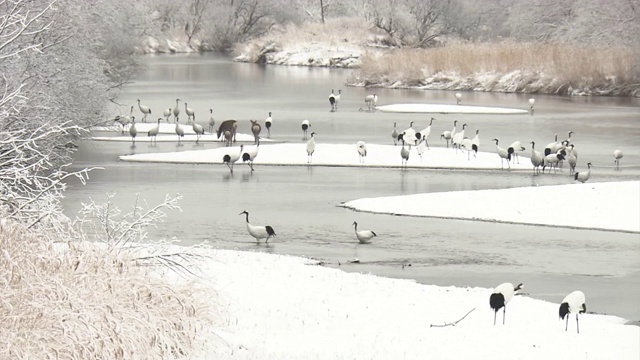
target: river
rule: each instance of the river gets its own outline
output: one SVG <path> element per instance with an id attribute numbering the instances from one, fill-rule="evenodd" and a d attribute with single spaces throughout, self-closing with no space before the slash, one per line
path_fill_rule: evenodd
<path id="1" fill-rule="evenodd" d="M 382 215 L 354 212 L 337 206 L 342 202 L 358 198 L 445 191 L 487 189 L 572 183 L 567 172 L 535 176 L 525 173 L 501 171 L 419 170 L 277 166 L 256 166 L 256 172 L 238 163 L 232 176 L 226 166 L 124 163 L 117 156 L 134 153 L 179 151 L 217 147 L 218 143 L 193 144 L 159 143 L 155 146 L 140 142 L 133 148 L 129 142 L 95 142 L 84 140 L 75 156 L 73 168 L 100 166 L 106 169 L 92 172 L 87 186 L 71 180 L 63 203 L 66 214 L 72 217 L 89 198 L 102 203 L 108 193 L 115 193 L 114 203 L 124 209 L 132 207 L 137 195 L 153 206 L 163 200 L 166 194 L 181 194 L 180 211 L 170 211 L 165 221 L 148 230 L 150 239 L 177 238 L 185 245 L 207 242 L 212 247 L 316 257 L 328 266 L 446 286 L 492 287 L 504 281 L 526 284 L 524 290 L 529 296 L 559 303 L 566 294 L 579 288 L 586 293 L 589 311 L 615 315 L 636 321 L 640 320 L 640 244 L 639 234 L 453 220 Z M 302 142 L 301 120 L 309 119 L 320 143 L 354 143 L 360 139 L 371 143 L 390 143 L 393 121 L 401 131 L 413 120 L 415 129 L 425 128 L 431 115 L 360 112 L 365 94 L 377 92 L 380 105 L 396 103 L 456 103 L 452 92 L 353 88 L 342 85 L 351 70 L 260 65 L 234 62 L 221 54 L 193 54 L 189 55 L 150 55 L 142 58 L 146 68 L 117 100 L 124 106 L 113 110 L 114 115 L 134 104 L 134 116 L 141 117 L 136 100 L 152 109 L 151 122 L 179 98 L 196 111 L 196 119 L 206 127 L 209 107 L 218 121 L 231 118 L 239 119 L 239 132 L 249 133 L 249 119 L 265 120 L 269 111 L 273 112 L 272 140 L 288 142 Z M 534 139 L 541 150 L 557 134 L 561 141 L 573 130 L 572 141 L 579 153 L 578 170 L 585 168 L 588 161 L 594 165 L 589 182 L 635 180 L 640 179 L 640 112 L 638 99 L 585 97 L 581 98 L 536 95 L 535 115 L 482 115 L 436 114 L 430 146 L 446 146 L 438 137 L 441 132 L 452 128 L 454 119 L 467 123 L 469 132 L 480 128 L 481 150 L 494 151 L 493 138 L 501 138 L 501 144 L 520 139 L 529 151 L 529 142 Z M 528 94 L 463 93 L 463 104 L 528 109 Z M 247 233 L 241 211 L 249 210 L 253 224 L 272 224 L 278 236 L 267 245 L 257 245 Z M 353 233 L 352 221 L 379 234 L 372 244 L 359 245 Z M 580 210 L 560 198 L 542 199 L 557 216 Z M 343 89 L 338 111 L 331 113 L 328 98 L 331 89 Z M 620 172 L 613 169 L 613 149 L 624 150 Z M 492 206 L 488 204 L 461 204 L 461 206 Z M 357 257 L 361 262 L 353 265 L 347 261 Z M 187 119 L 181 102 L 182 119 Z"/>

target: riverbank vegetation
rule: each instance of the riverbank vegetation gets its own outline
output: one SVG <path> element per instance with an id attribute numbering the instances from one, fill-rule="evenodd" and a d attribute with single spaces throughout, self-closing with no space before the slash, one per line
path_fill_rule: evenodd
<path id="1" fill-rule="evenodd" d="M 136 205 L 131 213 L 122 213 L 108 204 L 87 204 L 81 221 L 67 218 L 62 211 L 61 202 L 68 179 L 76 177 L 82 182 L 87 180 L 92 169 L 70 170 L 71 156 L 76 148 L 74 143 L 91 125 L 103 121 L 105 104 L 115 99 L 121 86 L 130 81 L 138 66 L 135 60 L 135 46 L 142 35 L 135 14 L 137 5 L 121 0 L 106 2 L 59 0 L 13 0 L 0 3 L 0 193 L 0 340 L 0 358 L 163 358 L 188 354 L 199 323 L 207 318 L 195 291 L 184 280 L 171 283 L 157 275 L 158 271 L 181 270 L 187 254 L 164 254 L 161 249 L 142 245 L 146 236 L 145 228 L 162 219 L 163 212 L 177 209 L 176 199 L 169 199 L 159 206 L 148 209 Z"/>
<path id="2" fill-rule="evenodd" d="M 292 21 L 287 26 L 272 26 L 266 34 L 238 44 L 234 49 L 238 61 L 294 65 L 360 67 L 346 83 L 356 86 L 412 87 L 443 89 L 541 93 L 571 95 L 607 95 L 640 96 L 640 65 L 634 61 L 640 54 L 640 4 L 638 0 L 619 1 L 605 6 L 597 0 L 474 1 L 364 0 L 357 6 L 349 6 L 346 1 L 326 1 L 322 18 L 310 11 L 304 20 Z M 345 29 L 344 24 L 358 24 L 359 34 Z M 321 48 L 329 49 L 329 60 L 320 61 Z M 339 60 L 346 57 L 350 59 L 346 64 Z M 342 19 L 334 22 L 332 15 Z"/>

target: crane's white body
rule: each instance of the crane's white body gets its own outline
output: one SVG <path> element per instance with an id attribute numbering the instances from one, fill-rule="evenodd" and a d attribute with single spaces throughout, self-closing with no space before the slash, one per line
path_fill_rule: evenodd
<path id="1" fill-rule="evenodd" d="M 530 110 L 532 115 L 534 112 L 534 108 L 535 100 L 534 98 L 530 98 L 528 101 L 530 105 Z"/>
<path id="2" fill-rule="evenodd" d="M 461 105 L 461 102 L 462 94 L 458 92 L 458 93 L 455 94 L 456 101 L 457 105 Z"/>
<path id="3" fill-rule="evenodd" d="M 460 132 L 455 133 L 452 137 L 451 144 L 452 142 L 452 147 L 456 148 L 456 154 L 458 149 L 460 149 L 460 146 L 462 141 L 465 137 L 465 129 L 467 125 L 468 124 L 463 124 L 462 129 Z"/>
<path id="4" fill-rule="evenodd" d="M 477 129 L 474 137 L 471 141 L 472 145 L 472 150 L 476 151 L 475 152 L 474 156 L 476 156 L 476 155 L 479 150 L 480 142 L 479 133 L 479 129 Z"/>
<path id="5" fill-rule="evenodd" d="M 531 151 L 531 155 L 530 160 L 533 166 L 534 175 L 535 174 L 539 174 L 540 167 L 543 165 L 544 158 L 542 153 L 538 151 L 535 150 L 535 142 L 532 141 L 531 144 L 532 146 Z"/>
<path id="6" fill-rule="evenodd" d="M 261 239 L 266 239 L 267 243 L 270 237 L 276 236 L 275 232 L 271 226 L 258 226 L 252 225 L 249 221 L 249 214 L 247 211 L 242 211 L 239 215 L 246 214 L 246 226 L 248 231 L 251 236 L 255 238 L 259 244 Z"/>
<path id="7" fill-rule="evenodd" d="M 525 150 L 526 149 L 522 146 L 520 141 L 515 141 L 507 148 L 507 152 L 512 155 L 511 156 L 511 160 L 515 163 L 517 159 L 517 163 L 519 163 L 519 152 L 521 152 Z"/>
<path id="8" fill-rule="evenodd" d="M 457 124 L 457 120 L 454 120 L 454 122 L 453 129 L 450 131 L 445 131 L 441 134 L 441 138 L 443 138 L 446 140 L 447 144 L 447 149 L 449 146 L 449 141 L 452 140 L 453 136 L 455 136 Z"/>
<path id="9" fill-rule="evenodd" d="M 412 145 L 416 145 L 417 141 L 419 140 L 416 136 L 416 132 L 413 128 L 413 121 L 410 122 L 410 127 L 404 130 L 403 133 L 403 140 L 411 146 Z"/>
<path id="10" fill-rule="evenodd" d="M 467 151 L 468 159 L 469 161 L 470 159 L 470 154 L 472 150 L 473 152 L 473 144 L 471 140 L 467 137 L 464 137 L 461 142 L 460 145 L 461 149 L 463 148 Z"/>
<path id="11" fill-rule="evenodd" d="M 492 140 L 496 142 L 496 151 L 499 156 L 501 159 L 501 167 L 503 170 L 503 163 L 505 159 L 510 170 L 510 166 L 509 161 L 510 157 L 506 149 L 503 148 L 498 145 L 499 144 L 499 140 L 498 139 L 494 139 Z"/>
<path id="12" fill-rule="evenodd" d="M 420 157 L 420 161 L 422 162 L 422 156 L 425 152 L 427 148 L 426 141 L 425 137 L 423 136 L 416 147 L 416 152 L 419 157 Z"/>
<path id="13" fill-rule="evenodd" d="M 363 164 L 367 154 L 367 150 L 366 143 L 363 141 L 358 141 L 356 145 L 357 147 L 357 151 L 359 155 L 359 161 Z"/>
<path id="14" fill-rule="evenodd" d="M 358 223 L 354 221 L 354 223 L 353 223 L 356 236 L 359 242 L 365 244 L 370 242 L 372 238 L 377 236 L 378 235 L 374 232 L 370 230 L 362 230 L 358 231 L 357 227 Z"/>
<path id="15" fill-rule="evenodd" d="M 590 163 L 587 164 L 589 170 L 581 172 L 576 172 L 574 175 L 574 180 L 579 181 L 582 183 L 585 183 L 590 177 L 590 173 L 592 164 Z"/>
<path id="16" fill-rule="evenodd" d="M 170 108 L 168 108 L 164 110 L 163 115 L 165 118 L 166 122 L 169 122 L 169 117 L 170 117 L 172 113 L 172 109 Z"/>
<path id="17" fill-rule="evenodd" d="M 616 150 L 615 149 L 614 154 L 615 169 L 618 170 L 619 170 L 619 162 L 622 157 L 623 159 L 623 152 L 620 150 Z"/>
<path id="18" fill-rule="evenodd" d="M 310 121 L 306 119 L 301 122 L 301 126 L 303 133 L 303 140 L 306 140 L 307 138 L 308 128 L 311 127 Z"/>
<path id="19" fill-rule="evenodd" d="M 566 322 L 565 331 L 569 330 L 568 329 L 568 322 L 570 314 L 576 314 L 577 331 L 579 334 L 579 327 L 578 314 L 586 312 L 586 301 L 585 294 L 581 291 L 574 291 L 566 296 L 563 300 L 560 306 L 559 313 L 559 317 L 564 320 L 566 317 Z"/>
<path id="20" fill-rule="evenodd" d="M 501 284 L 494 288 L 490 297 L 490 305 L 494 312 L 494 324 L 495 326 L 497 311 L 501 308 L 503 308 L 503 325 L 505 322 L 506 310 L 506 306 L 512 299 L 516 292 L 523 288 L 523 284 L 520 284 L 515 287 L 512 283 L 506 282 Z"/>
<path id="21" fill-rule="evenodd" d="M 545 167 L 550 166 L 549 174 L 551 170 L 552 167 L 554 170 L 554 172 L 557 172 L 557 166 L 560 161 L 564 159 L 564 155 L 557 153 L 553 153 L 544 157 L 543 166 L 543 173 L 544 171 Z"/>
<path id="22" fill-rule="evenodd" d="M 242 157 L 243 162 L 247 163 L 250 167 L 252 171 L 254 171 L 253 164 L 254 159 L 257 157 L 259 149 L 259 140 L 258 143 L 254 146 L 250 147 L 247 149 L 243 150 Z"/>
<path id="23" fill-rule="evenodd" d="M 430 135 L 434 118 L 432 117 L 428 126 L 421 131 L 419 132 L 422 139 L 426 144 L 427 149 L 429 149 L 428 140 L 428 136 Z"/>
<path id="24" fill-rule="evenodd" d="M 272 117 L 272 112 L 269 112 L 268 116 L 265 120 L 265 127 L 267 128 L 268 134 L 269 139 L 270 137 L 270 129 L 272 125 L 273 120 Z"/>
<path id="25" fill-rule="evenodd" d="M 239 150 L 235 152 L 235 148 L 230 148 L 228 153 L 223 156 L 223 163 L 227 165 L 230 170 L 230 173 L 233 173 L 233 165 L 241 158 L 243 151 L 243 145 L 240 145 Z"/>
<path id="26" fill-rule="evenodd" d="M 308 163 L 311 163 L 312 161 L 312 156 L 315 151 L 316 144 L 315 141 L 315 137 L 314 139 L 315 132 L 313 132 L 309 135 L 311 136 L 306 145 L 306 151 L 308 155 Z"/>

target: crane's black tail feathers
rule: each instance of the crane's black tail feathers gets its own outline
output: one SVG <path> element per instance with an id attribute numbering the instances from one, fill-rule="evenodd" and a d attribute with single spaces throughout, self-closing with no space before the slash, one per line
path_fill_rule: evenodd
<path id="1" fill-rule="evenodd" d="M 490 307 L 496 312 L 505 305 L 505 299 L 503 294 L 501 293 L 492 293 L 490 297 Z"/>
<path id="2" fill-rule="evenodd" d="M 276 236 L 276 234 L 274 230 L 271 226 L 267 226 L 265 227 L 268 235 L 271 236 Z"/>

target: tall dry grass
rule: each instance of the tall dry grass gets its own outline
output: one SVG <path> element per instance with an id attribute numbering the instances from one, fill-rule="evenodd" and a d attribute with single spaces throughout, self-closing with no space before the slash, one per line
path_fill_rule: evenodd
<path id="1" fill-rule="evenodd" d="M 637 63 L 637 54 L 632 49 L 585 47 L 563 44 L 522 43 L 503 42 L 474 44 L 458 43 L 432 49 L 396 49 L 383 54 L 375 53 L 368 53 L 363 56 L 360 70 L 349 79 L 350 83 L 386 86 L 395 83 L 411 86 L 433 83 L 444 84 L 448 82 L 454 87 L 465 90 L 483 88 L 487 91 L 508 91 L 554 93 L 565 94 L 569 88 L 579 91 L 588 91 L 601 94 L 622 95 L 640 95 L 640 69 Z"/>
<path id="2" fill-rule="evenodd" d="M 160 207 L 152 212 L 139 212 L 133 217 L 114 217 L 109 220 L 121 223 L 121 228 L 108 227 L 111 240 L 100 243 L 80 241 L 60 233 L 34 232 L 28 230 L 21 224 L 4 219 L 0 221 L 0 359 L 7 359 L 154 359 L 183 357 L 192 353 L 195 337 L 209 319 L 205 298 L 187 281 L 169 281 L 158 273 L 174 266 L 180 272 L 185 254 L 158 254 L 148 246 L 130 243 L 128 250 L 124 243 L 117 240 L 138 238 L 148 219 L 158 219 Z M 86 211 L 105 218 L 118 213 L 113 207 L 87 205 Z M 94 239 L 105 239 L 105 235 L 93 234 Z"/>

